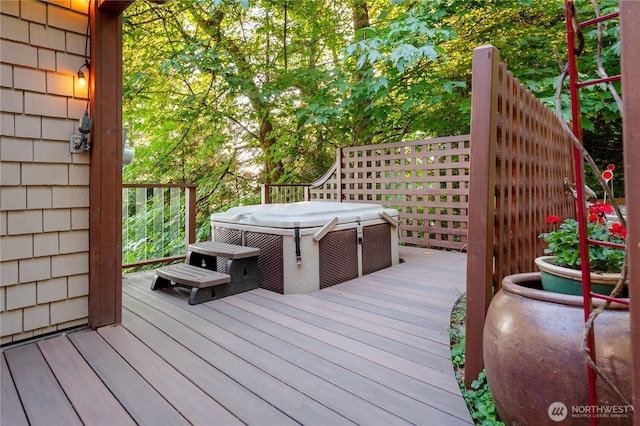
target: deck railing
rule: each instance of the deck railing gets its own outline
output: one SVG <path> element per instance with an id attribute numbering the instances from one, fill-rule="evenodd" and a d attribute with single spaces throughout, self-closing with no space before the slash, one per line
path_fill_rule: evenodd
<path id="1" fill-rule="evenodd" d="M 516 79 L 499 60 L 499 52 L 492 46 L 483 46 L 474 50 L 472 75 L 471 158 L 471 188 L 469 200 L 469 243 L 467 263 L 466 379 L 469 386 L 482 370 L 482 337 L 485 314 L 493 294 L 499 290 L 502 280 L 506 275 L 535 271 L 534 259 L 544 252 L 538 235 L 549 230 L 544 221 L 549 214 L 564 218 L 575 217 L 575 200 L 568 196 L 564 183 L 565 178 L 574 183 L 573 146 L 555 112 L 546 107 Z"/>
<path id="2" fill-rule="evenodd" d="M 265 184 L 261 186 L 261 200 L 262 204 L 289 203 L 304 201 L 308 201 L 310 196 L 309 190 L 311 186 L 310 184 Z"/>
<path id="3" fill-rule="evenodd" d="M 470 149 L 470 135 L 448 137 L 353 147 L 338 149 L 336 161 L 330 170 L 318 181 L 307 185 L 264 185 L 262 196 L 263 203 L 305 201 L 334 201 L 374 203 L 397 209 L 401 220 L 400 242 L 428 247 L 464 250 L 467 244 Z"/>
<path id="4" fill-rule="evenodd" d="M 163 263 L 179 260 L 184 258 L 186 251 L 186 246 L 196 240 L 196 193 L 197 185 L 189 184 L 123 184 L 122 226 L 123 268 L 139 267 L 152 264 Z"/>

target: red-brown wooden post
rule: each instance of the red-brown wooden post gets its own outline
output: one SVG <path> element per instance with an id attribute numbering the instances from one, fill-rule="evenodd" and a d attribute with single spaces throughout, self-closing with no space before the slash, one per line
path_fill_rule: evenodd
<path id="1" fill-rule="evenodd" d="M 465 380 L 467 387 L 476 379 L 483 368 L 482 341 L 485 316 L 492 296 L 493 278 L 493 256 L 495 180 L 497 117 L 499 52 L 492 45 L 477 47 L 473 52 L 470 160 L 469 219 L 467 264 L 467 290 Z"/>
<path id="2" fill-rule="evenodd" d="M 336 187 L 337 194 L 336 194 L 338 203 L 343 201 L 342 175 L 343 168 L 342 164 L 343 158 L 343 153 L 342 148 L 337 148 L 336 153 L 336 183 L 337 189 Z"/>
<path id="3" fill-rule="evenodd" d="M 196 193 L 197 185 L 190 185 L 185 188 L 185 204 L 186 208 L 185 215 L 185 249 L 190 244 L 196 242 Z"/>
<path id="4" fill-rule="evenodd" d="M 261 187 L 261 204 L 269 204 L 271 203 L 270 190 L 270 185 L 268 184 L 263 184 Z"/>
<path id="5" fill-rule="evenodd" d="M 634 184 L 640 180 L 640 114 L 640 74 L 637 70 L 640 66 L 640 50 L 637 45 L 640 35 L 640 3 L 635 0 L 621 0 L 619 4 L 620 20 L 622 92 L 624 120 L 623 125 L 625 189 L 628 232 L 627 245 L 629 264 L 630 324 L 633 362 L 632 367 L 632 374 L 633 404 L 636 410 L 634 421 L 634 426 L 640 426 L 640 415 L 638 411 L 640 404 L 640 278 L 640 220 L 640 186 Z"/>
<path id="6" fill-rule="evenodd" d="M 89 297 L 88 322 L 92 328 L 121 322 L 122 274 L 121 268 L 122 236 L 122 210 L 122 70 L 121 13 L 131 2 L 114 2 L 94 1 L 90 11 L 91 46 L 90 87 L 91 100 L 90 113 L 93 120 L 93 129 L 91 133 L 90 172 L 90 192 Z"/>

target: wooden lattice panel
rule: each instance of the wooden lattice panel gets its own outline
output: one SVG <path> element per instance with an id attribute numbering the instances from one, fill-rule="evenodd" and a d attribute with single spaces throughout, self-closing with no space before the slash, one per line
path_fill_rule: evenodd
<path id="1" fill-rule="evenodd" d="M 398 209 L 401 221 L 401 242 L 439 248 L 462 249 L 466 247 L 469 168 L 469 136 L 457 136 L 444 138 L 420 140 L 397 143 L 345 148 L 342 155 L 342 200 L 349 202 L 367 202 L 379 204 Z"/>
<path id="2" fill-rule="evenodd" d="M 497 129 L 495 170 L 496 182 L 495 225 L 494 243 L 495 265 L 494 286 L 499 286 L 504 276 L 517 273 L 535 271 L 534 259 L 543 253 L 543 244 L 537 235 L 550 230 L 545 222 L 547 215 L 556 215 L 562 218 L 575 217 L 575 201 L 565 192 L 564 179 L 574 182 L 573 145 L 557 116 L 530 92 L 500 63 L 498 77 Z"/>

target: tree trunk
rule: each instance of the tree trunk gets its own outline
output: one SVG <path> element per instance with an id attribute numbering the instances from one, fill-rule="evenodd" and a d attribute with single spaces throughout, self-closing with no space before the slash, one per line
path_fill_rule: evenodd
<path id="1" fill-rule="evenodd" d="M 370 118 L 366 109 L 370 102 L 366 99 L 355 104 L 355 109 L 353 113 L 353 134 L 352 145 L 362 145 L 368 143 L 367 131 L 370 122 Z M 354 41 L 359 41 L 365 38 L 363 34 L 359 34 L 358 31 L 370 26 L 370 23 L 367 0 L 354 0 L 352 8 L 353 24 L 355 36 Z M 360 69 L 355 72 L 355 80 L 358 84 L 363 80 L 364 76 L 369 70 L 370 66 L 366 64 Z"/>
<path id="2" fill-rule="evenodd" d="M 251 137 L 257 138 L 259 147 L 263 150 L 266 183 L 277 182 L 282 174 L 283 166 L 280 160 L 274 161 L 271 152 L 272 147 L 277 143 L 277 139 L 273 136 L 274 125 L 270 118 L 270 106 L 261 101 L 261 90 L 255 83 L 256 73 L 250 62 L 235 40 L 224 37 L 221 28 L 224 17 L 223 10 L 219 9 L 210 19 L 194 13 L 198 25 L 215 39 L 218 45 L 217 49 L 227 51 L 237 66 L 237 76 L 247 82 L 248 88 L 244 93 L 249 99 L 259 121 L 259 130 L 257 134 L 250 132 Z M 227 79 L 236 75 L 227 75 Z"/>

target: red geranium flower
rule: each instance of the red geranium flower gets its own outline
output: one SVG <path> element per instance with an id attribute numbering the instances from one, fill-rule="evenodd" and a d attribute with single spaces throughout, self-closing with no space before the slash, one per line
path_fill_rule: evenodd
<path id="1" fill-rule="evenodd" d="M 546 223 L 549 224 L 555 225 L 561 223 L 561 218 L 555 215 L 548 215 L 546 219 Z"/>
<path id="2" fill-rule="evenodd" d="M 589 221 L 594 222 L 605 223 L 605 215 L 613 212 L 613 208 L 609 205 L 601 202 L 595 202 L 588 207 L 589 215 Z"/>
<path id="3" fill-rule="evenodd" d="M 626 230 L 623 226 L 618 223 L 614 223 L 609 230 L 610 233 L 613 238 L 625 239 L 627 235 L 627 231 Z"/>

